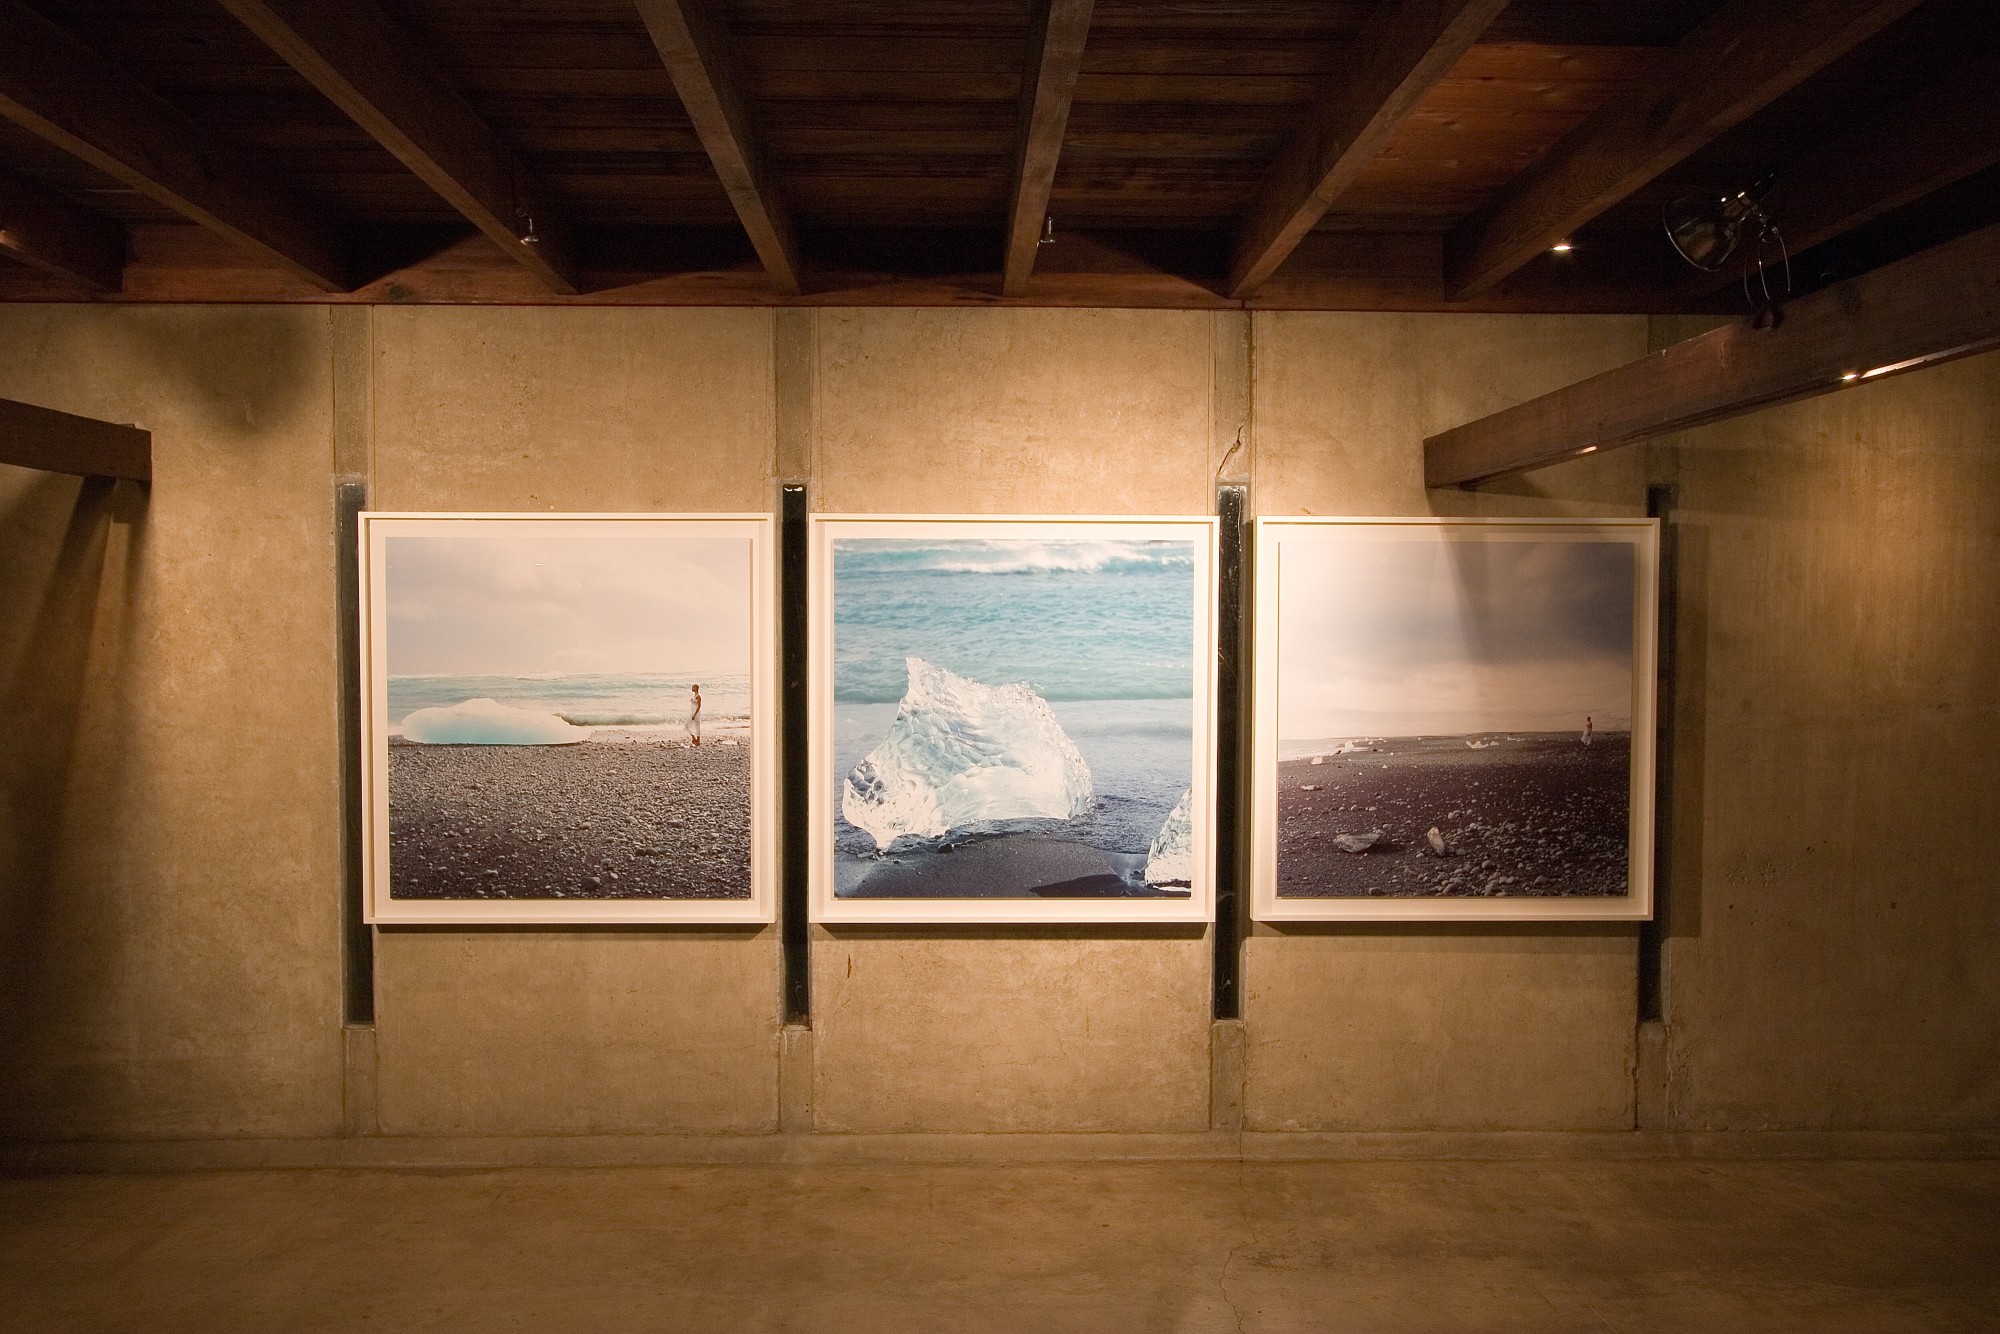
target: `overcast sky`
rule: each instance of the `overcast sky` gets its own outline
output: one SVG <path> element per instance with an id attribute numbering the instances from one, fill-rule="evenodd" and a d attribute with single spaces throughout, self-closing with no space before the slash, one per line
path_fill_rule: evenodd
<path id="1" fill-rule="evenodd" d="M 391 536 L 386 539 L 388 666 L 391 675 L 640 672 L 748 672 L 750 651 L 750 540 L 694 537 L 635 522 L 495 521 L 463 534 Z"/>
<path id="2" fill-rule="evenodd" d="M 1280 555 L 1279 739 L 1579 730 L 1588 714 L 1600 730 L 1630 727 L 1634 549 L 1628 542 L 1479 539 L 1442 540 L 1427 536 L 1414 540 L 1334 538 L 1284 541 Z"/>

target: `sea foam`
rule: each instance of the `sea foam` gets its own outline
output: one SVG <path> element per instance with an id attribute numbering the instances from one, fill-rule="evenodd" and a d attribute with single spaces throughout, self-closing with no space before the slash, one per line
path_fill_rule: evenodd
<path id="1" fill-rule="evenodd" d="M 552 714 L 512 708 L 489 698 L 474 698 L 446 707 L 431 707 L 414 710 L 403 719 L 400 731 L 406 740 L 428 744 L 457 745 L 541 745 L 568 744 L 583 741 L 591 735 L 588 728 L 578 727 Z"/>
<path id="2" fill-rule="evenodd" d="M 1090 809 L 1094 793 L 1089 769 L 1047 703 L 1026 684 L 986 686 L 917 657 L 907 658 L 908 687 L 886 736 L 846 777 L 842 786 L 842 816 L 885 850 L 901 835 L 935 838 L 978 824 L 1027 819 L 1072 819 Z"/>

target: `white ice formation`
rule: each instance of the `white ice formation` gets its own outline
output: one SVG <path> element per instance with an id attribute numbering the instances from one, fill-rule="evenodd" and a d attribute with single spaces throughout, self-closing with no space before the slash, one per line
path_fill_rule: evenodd
<path id="1" fill-rule="evenodd" d="M 1092 778 L 1084 760 L 1047 703 L 1026 684 L 986 686 L 913 656 L 907 660 L 908 687 L 886 737 L 843 781 L 841 810 L 847 822 L 871 835 L 880 851 L 902 835 L 936 838 L 977 823 L 1023 819 L 1071 819 L 1088 811 L 1093 799 Z"/>
<path id="2" fill-rule="evenodd" d="M 544 745 L 577 743 L 590 737 L 590 729 L 573 725 L 554 715 L 509 707 L 489 698 L 474 698 L 446 707 L 430 707 L 413 711 L 401 722 L 401 735 L 407 740 L 429 744 Z"/>
<path id="3" fill-rule="evenodd" d="M 1191 812 L 1192 788 L 1185 790 L 1150 846 L 1143 877 L 1151 885 L 1191 885 L 1193 870 Z"/>
<path id="4" fill-rule="evenodd" d="M 1353 854 L 1367 853 L 1383 836 L 1385 831 L 1380 828 L 1364 834 L 1339 834 L 1334 836 L 1332 841 L 1339 850 Z"/>

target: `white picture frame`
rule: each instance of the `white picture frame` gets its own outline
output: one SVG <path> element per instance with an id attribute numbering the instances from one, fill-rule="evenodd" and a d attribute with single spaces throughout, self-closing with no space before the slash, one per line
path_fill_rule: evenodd
<path id="1" fill-rule="evenodd" d="M 1385 517 L 1353 518 L 1272 517 L 1257 520 L 1255 546 L 1251 891 L 1254 918 L 1273 923 L 1320 921 L 1412 921 L 1647 920 L 1653 915 L 1654 775 L 1658 614 L 1659 523 L 1653 519 L 1484 519 Z M 1511 765 L 1548 762 L 1544 755 L 1567 765 L 1586 750 L 1563 753 L 1563 733 L 1513 725 L 1493 731 L 1439 729 L 1439 735 L 1379 737 L 1389 755 L 1369 760 L 1365 745 L 1352 754 L 1337 753 L 1357 740 L 1351 736 L 1316 759 L 1302 752 L 1319 744 L 1294 737 L 1281 750 L 1280 721 L 1287 685 L 1281 670 L 1285 646 L 1285 588 L 1289 569 L 1299 597 L 1306 597 L 1342 562 L 1425 559 L 1415 548 L 1368 553 L 1355 543 L 1613 543 L 1631 548 L 1629 759 L 1625 807 L 1626 837 L 1624 893 L 1568 892 L 1536 886 L 1528 893 L 1510 888 L 1533 880 L 1523 872 L 1507 877 L 1515 867 L 1545 863 L 1551 874 L 1546 884 L 1589 883 L 1591 873 L 1608 879 L 1609 871 L 1569 871 L 1560 864 L 1550 841 L 1537 853 L 1531 830 L 1551 827 L 1542 815 L 1540 827 L 1523 814 L 1512 829 L 1494 832 L 1509 822 L 1474 810 L 1473 799 L 1422 798 L 1443 809 L 1427 816 L 1416 809 L 1416 799 L 1394 805 L 1393 778 L 1370 778 L 1368 765 L 1379 773 L 1416 760 L 1416 742 L 1431 752 L 1422 762 L 1449 766 L 1427 770 L 1429 783 L 1467 782 L 1438 775 L 1469 774 L 1475 761 L 1446 753 L 1451 745 L 1496 749 L 1490 760 Z M 1315 878 L 1330 886 L 1337 875 L 1346 886 L 1365 875 L 1377 896 L 1281 893 L 1280 796 L 1283 782 L 1297 787 L 1286 836 L 1293 840 L 1286 874 L 1290 885 Z M 1416 716 L 1401 710 L 1434 707 L 1436 702 L 1424 680 L 1479 680 L 1465 663 L 1444 663 L 1442 678 L 1412 672 L 1407 678 L 1408 701 L 1396 700 L 1403 687 L 1387 688 L 1388 705 L 1375 716 L 1389 718 Z M 1445 593 L 1446 607 L 1432 606 L 1430 614 L 1468 622 L 1483 614 L 1507 615 L 1507 607 L 1493 605 L 1468 614 L 1457 598 L 1499 602 L 1465 581 Z M 1354 855 L 1305 840 L 1333 840 L 1337 819 L 1355 826 L 1346 836 L 1363 841 L 1378 829 L 1388 830 L 1380 843 Z M 1378 588 L 1379 592 L 1355 594 L 1357 628 L 1378 619 L 1363 613 L 1373 597 L 1389 605 L 1389 581 L 1354 578 L 1354 587 Z M 1303 700 L 1331 689 L 1332 676 L 1325 680 L 1293 681 Z M 1599 805 L 1615 810 L 1615 791 L 1600 773 L 1593 781 Z M 1318 769 L 1305 769 L 1281 776 L 1281 765 L 1296 767 L 1303 763 L 1340 777 L 1309 786 L 1299 779 L 1319 776 Z M 1468 858 L 1481 846 L 1491 846 L 1497 860 L 1489 872 L 1484 861 L 1450 861 L 1464 852 Z M 1439 829 L 1445 855 L 1411 844 L 1412 839 L 1428 840 L 1430 829 Z M 1425 876 L 1443 882 L 1447 868 L 1460 885 L 1443 893 L 1426 886 Z M 1488 689 L 1477 706 L 1501 717 L 1499 695 Z M 1528 717 L 1528 695 L 1512 694 L 1506 707 L 1522 710 L 1516 717 Z M 1515 783 L 1513 801 L 1520 807 L 1532 802 L 1531 787 Z M 1595 764 L 1613 755 L 1616 742 L 1599 742 Z M 1305 792 L 1312 792 L 1322 814 L 1307 811 Z M 1313 619 L 1319 612 L 1300 611 L 1301 624 L 1324 624 Z M 1565 680 L 1559 666 L 1548 690 L 1559 690 Z M 1602 661 L 1596 661 L 1594 684 L 1606 683 Z M 1622 569 L 1623 557 L 1606 557 L 1606 569 Z M 1455 816 L 1464 832 L 1439 828 Z M 1329 599 L 1308 604 L 1308 608 L 1346 605 Z M 1605 591 L 1594 605 L 1613 607 Z M 1608 851 L 1599 850 L 1599 866 L 1607 865 Z M 1471 663 L 1473 649 L 1457 650 Z M 1396 864 L 1403 853 L 1417 861 Z M 1461 552 L 1448 558 L 1462 560 L 1473 553 Z M 1367 864 L 1367 873 L 1348 871 Z M 1313 707 L 1301 702 L 1301 716 Z M 1581 731 L 1572 739 L 1586 745 Z M 1490 805 L 1491 793 L 1477 799 Z M 1473 868 L 1470 879 L 1459 867 Z M 1471 883 L 1483 875 L 1486 885 Z"/>
<path id="2" fill-rule="evenodd" d="M 364 512 L 359 516 L 363 896 L 365 921 L 375 924 L 763 924 L 776 920 L 779 839 L 778 698 L 775 520 L 768 514 Z M 396 895 L 392 850 L 389 542 L 398 537 L 475 538 L 504 544 L 517 534 L 523 542 L 560 542 L 563 531 L 597 534 L 613 548 L 623 539 L 640 537 L 669 547 L 683 538 L 707 550 L 741 540 L 748 561 L 744 584 L 734 583 L 734 556 L 729 554 L 729 598 L 744 597 L 746 605 L 727 614 L 731 627 L 747 627 L 747 673 L 730 673 L 730 699 L 738 696 L 737 675 L 746 678 L 747 739 L 725 721 L 702 760 L 734 766 L 736 755 L 723 752 L 733 746 L 748 762 L 748 871 L 742 895 L 729 897 L 568 897 L 572 893 L 598 892 L 614 875 L 617 859 L 669 855 L 670 849 L 639 846 L 639 836 L 627 836 L 618 846 L 591 846 L 587 854 L 605 859 L 598 891 L 565 891 L 565 897 L 409 897 Z M 666 737 L 676 724 L 649 716 L 618 720 L 654 723 L 660 737 L 638 737 L 633 731 L 618 733 L 628 740 L 646 740 L 655 754 L 672 748 Z M 543 854 L 531 848 L 479 874 L 506 877 Z M 724 867 L 719 858 L 701 870 L 711 889 L 739 879 L 734 863 Z M 538 813 L 531 797 L 520 798 L 504 815 L 532 823 Z M 640 868 L 632 873 L 654 878 L 677 872 L 661 869 L 666 863 L 619 861 Z M 731 642 L 716 651 L 733 662 L 745 647 L 731 628 Z M 618 782 L 588 782 L 584 786 L 594 791 L 618 790 Z M 678 723 L 683 742 L 691 742 L 699 729 Z M 515 747 L 484 746 L 463 748 L 511 752 Z M 726 841 L 734 856 L 734 821 Z M 503 817 L 491 808 L 479 820 Z"/>
<path id="3" fill-rule="evenodd" d="M 1204 923 L 1214 914 L 1214 780 L 1216 520 L 1209 517 L 1112 517 L 896 516 L 832 514 L 813 517 L 810 532 L 809 897 L 812 921 L 830 926 L 867 923 Z M 1041 544 L 1185 543 L 1188 547 L 1188 703 L 1190 732 L 1185 803 L 1191 829 L 1191 871 L 1187 891 L 1182 897 L 1042 897 L 1038 896 L 860 897 L 838 894 L 836 862 L 855 855 L 836 848 L 837 755 L 849 742 L 836 743 L 836 658 L 842 643 L 836 615 L 837 545 L 850 539 L 881 544 L 1024 544 L 1023 551 Z M 1123 716 L 1104 707 L 1090 711 L 1102 719 Z M 902 671 L 889 655 L 882 671 Z M 938 614 L 963 609 L 956 598 Z M 857 832 L 842 821 L 847 838 Z M 1011 673 L 1007 685 L 1023 678 Z"/>

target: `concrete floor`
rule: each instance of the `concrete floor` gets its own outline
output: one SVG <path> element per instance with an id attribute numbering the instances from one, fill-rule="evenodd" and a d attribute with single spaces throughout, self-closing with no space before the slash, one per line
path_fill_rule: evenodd
<path id="1" fill-rule="evenodd" d="M 0 1324 L 11 1331 L 623 1330 L 836 1331 L 1992 1330 L 2000 1327 L 2000 1162 L 1572 1162 L 625 1168 L 441 1172 L 349 1170 L 0 1181 Z"/>

